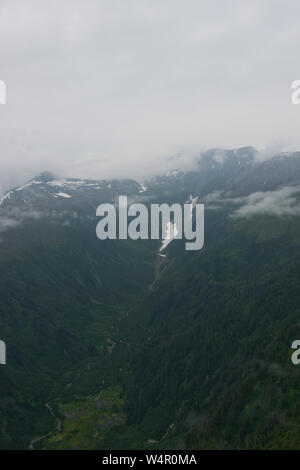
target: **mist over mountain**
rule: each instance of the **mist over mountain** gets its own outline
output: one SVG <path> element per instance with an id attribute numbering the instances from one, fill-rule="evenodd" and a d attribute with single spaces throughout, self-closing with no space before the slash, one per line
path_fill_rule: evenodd
<path id="1" fill-rule="evenodd" d="M 291 344 L 300 334 L 299 312 L 300 152 L 279 154 L 261 162 L 252 146 L 232 150 L 214 149 L 206 151 L 192 171 L 173 170 L 138 182 L 134 179 L 96 180 L 58 177 L 46 171 L 26 183 L 7 192 L 0 201 L 0 311 L 1 339 L 7 343 L 7 364 L 1 368 L 0 433 L 0 448 L 86 449 L 247 448 L 300 448 L 299 368 L 291 363 Z M 205 242 L 203 250 L 191 252 L 184 250 L 184 240 L 174 240 L 160 253 L 161 240 L 99 240 L 96 236 L 96 207 L 103 202 L 116 204 L 119 195 L 126 195 L 129 202 L 184 204 L 192 197 L 205 204 Z"/>
<path id="2" fill-rule="evenodd" d="M 0 0 L 0 450 L 91 451 L 97 452 L 9 452 L 10 456 L 41 458 L 69 458 L 97 459 L 97 465 L 115 464 L 133 467 L 146 463 L 187 463 L 192 454 L 203 467 L 203 457 L 240 455 L 243 460 L 258 453 L 204 453 L 197 450 L 300 450 L 300 153 L 299 0 L 268 0 L 63 0 Z"/>
<path id="3" fill-rule="evenodd" d="M 127 5 L 123 0 L 105 1 L 64 0 L 63 5 L 57 0 L 41 4 L 38 0 L 14 1 L 2 0 L 0 8 L 0 52 L 2 60 L 1 79 L 6 83 L 7 103 L 0 108 L 1 126 L 0 155 L 2 192 L 47 169 L 59 175 L 85 179 L 140 178 L 156 170 L 169 171 L 168 158 L 183 154 L 195 155 L 212 144 L 220 148 L 236 148 L 248 144 L 258 148 L 262 153 L 271 154 L 285 150 L 294 151 L 300 147 L 299 132 L 299 108 L 291 104 L 291 83 L 299 78 L 297 63 L 300 34 L 298 25 L 299 2 L 290 0 L 288 9 L 283 0 L 277 2 L 254 0 L 242 3 L 228 0 L 220 10 L 218 2 L 189 0 L 185 6 L 178 0 L 153 1 L 133 0 Z"/>

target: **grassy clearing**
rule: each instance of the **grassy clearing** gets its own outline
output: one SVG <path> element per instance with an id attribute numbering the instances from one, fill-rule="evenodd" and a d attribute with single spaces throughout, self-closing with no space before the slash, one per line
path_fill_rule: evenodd
<path id="1" fill-rule="evenodd" d="M 42 445 L 44 449 L 90 449 L 97 448 L 100 442 L 104 440 L 105 434 L 113 428 L 124 424 L 126 416 L 123 410 L 124 404 L 121 387 L 116 386 L 112 386 L 95 395 L 88 396 L 83 398 L 78 397 L 67 403 L 59 402 L 57 406 L 57 414 L 61 417 L 62 423 L 62 431 L 52 435 L 51 437 L 44 441 Z"/>

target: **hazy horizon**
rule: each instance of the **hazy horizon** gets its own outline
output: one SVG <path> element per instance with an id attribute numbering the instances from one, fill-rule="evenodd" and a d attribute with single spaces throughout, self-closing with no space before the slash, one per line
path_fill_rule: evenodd
<path id="1" fill-rule="evenodd" d="M 0 48 L 1 62 L 0 77 L 7 85 L 7 105 L 0 105 L 0 192 L 4 191 L 25 181 L 44 170 L 66 176 L 100 179 L 129 177 L 138 178 L 174 168 L 189 167 L 200 152 L 209 147 L 234 148 L 252 145 L 264 155 L 300 149 L 300 107 L 291 104 L 291 83 L 298 78 L 297 52 L 300 36 L 298 21 L 300 6 L 296 1 L 269 0 L 248 2 L 231 0 L 221 5 L 219 1 L 173 0 L 132 0 L 125 3 L 120 0 L 47 2 L 42 5 L 37 0 L 13 1 L 2 0 L 0 7 Z"/>

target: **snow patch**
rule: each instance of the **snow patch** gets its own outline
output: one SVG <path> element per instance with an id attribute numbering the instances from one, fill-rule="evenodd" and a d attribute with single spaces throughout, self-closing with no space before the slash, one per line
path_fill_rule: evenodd
<path id="1" fill-rule="evenodd" d="M 26 184 L 15 189 L 15 191 L 20 191 L 29 187 L 33 185 L 43 184 L 43 182 L 37 181 L 31 181 Z"/>
<path id="2" fill-rule="evenodd" d="M 68 194 L 61 192 L 57 193 L 55 193 L 56 196 L 64 198 L 71 198 L 72 196 Z"/>
<path id="3" fill-rule="evenodd" d="M 171 221 L 167 223 L 166 228 L 166 235 L 159 250 L 160 252 L 164 250 L 172 241 L 179 233 L 179 232 L 175 223 Z"/>
<path id="4" fill-rule="evenodd" d="M 139 193 L 142 193 L 147 191 L 148 189 L 148 187 L 142 184 L 140 184 L 140 188 L 141 188 L 139 191 Z"/>
<path id="5" fill-rule="evenodd" d="M 13 191 L 10 191 L 4 195 L 0 200 L 0 206 L 2 205 L 5 200 L 11 199 L 11 197 L 13 193 Z"/>

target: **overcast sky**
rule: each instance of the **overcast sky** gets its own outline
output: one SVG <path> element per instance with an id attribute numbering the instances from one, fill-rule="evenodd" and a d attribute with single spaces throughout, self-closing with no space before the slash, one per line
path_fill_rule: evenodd
<path id="1" fill-rule="evenodd" d="M 0 79 L 7 83 L 7 105 L 0 105 L 0 181 L 2 190 L 47 169 L 63 175 L 100 178 L 125 177 L 138 177 L 170 166 L 177 167 L 207 147 L 235 147 L 249 145 L 268 151 L 300 149 L 300 106 L 291 104 L 291 82 L 300 78 L 299 60 L 300 50 L 300 0 L 217 0 L 0 0 Z"/>

